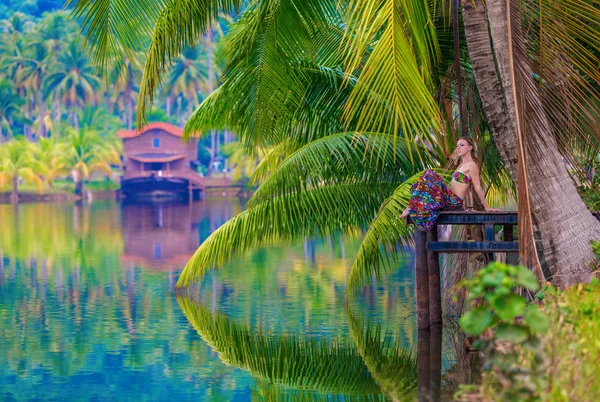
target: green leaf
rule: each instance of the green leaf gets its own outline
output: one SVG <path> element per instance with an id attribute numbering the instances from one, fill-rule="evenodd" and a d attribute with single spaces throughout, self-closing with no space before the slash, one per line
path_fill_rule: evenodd
<path id="1" fill-rule="evenodd" d="M 491 304 L 494 309 L 502 321 L 508 321 L 514 318 L 523 314 L 526 304 L 526 302 L 524 298 L 513 293 L 501 296 L 495 298 L 491 300 Z"/>
<path id="2" fill-rule="evenodd" d="M 484 306 L 479 306 L 463 315 L 460 320 L 460 324 L 462 329 L 470 336 L 475 336 L 479 335 L 489 327 L 489 325 L 492 321 L 492 312 Z"/>
<path id="3" fill-rule="evenodd" d="M 529 333 L 527 329 L 522 326 L 511 324 L 499 324 L 496 329 L 495 335 L 498 340 L 506 341 L 514 343 L 520 343 L 525 341 L 529 337 Z"/>
<path id="4" fill-rule="evenodd" d="M 518 285 L 522 286 L 532 291 L 536 291 L 539 287 L 538 281 L 534 274 L 528 269 L 524 267 L 519 266 L 517 270 L 517 281 Z"/>
<path id="5" fill-rule="evenodd" d="M 497 287 L 502 285 L 502 282 L 506 275 L 504 272 L 492 272 L 484 275 L 482 279 L 483 284 L 488 287 Z"/>
<path id="6" fill-rule="evenodd" d="M 524 315 L 525 322 L 531 329 L 533 334 L 537 334 L 546 332 L 548 328 L 548 318 L 539 310 L 538 306 L 534 304 L 530 304 L 527 308 Z"/>

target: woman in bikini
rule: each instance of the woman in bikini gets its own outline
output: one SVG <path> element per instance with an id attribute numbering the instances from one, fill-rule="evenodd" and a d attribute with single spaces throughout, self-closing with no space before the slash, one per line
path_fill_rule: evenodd
<path id="1" fill-rule="evenodd" d="M 485 211 L 499 211 L 498 209 L 490 208 L 487 204 L 481 184 L 474 146 L 472 139 L 468 137 L 461 137 L 457 142 L 457 146 L 453 158 L 460 158 L 460 164 L 454 173 L 449 188 L 441 178 L 434 170 L 427 170 L 412 187 L 412 195 L 407 207 L 400 217 L 405 218 L 408 214 L 421 231 L 430 231 L 442 210 L 463 210 L 465 197 L 471 184 L 483 206 Z"/>

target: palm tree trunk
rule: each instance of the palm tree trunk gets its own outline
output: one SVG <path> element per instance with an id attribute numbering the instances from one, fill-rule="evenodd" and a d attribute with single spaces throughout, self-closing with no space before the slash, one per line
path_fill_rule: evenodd
<path id="1" fill-rule="evenodd" d="M 57 92 L 55 95 L 54 103 L 53 101 L 54 109 L 54 121 L 58 123 L 60 121 L 61 115 L 61 101 L 59 96 Z"/>
<path id="2" fill-rule="evenodd" d="M 545 258 L 555 283 L 562 287 L 589 280 L 589 264 L 594 258 L 589 241 L 600 238 L 600 223 L 592 216 L 579 196 L 560 153 L 546 116 L 542 114 L 539 118 L 538 130 L 529 130 L 525 138 L 531 200 L 534 217 L 541 235 Z M 514 181 L 517 182 L 517 144 L 514 100 L 512 96 L 508 60 L 508 36 L 506 14 L 506 3 L 502 1 L 487 2 L 487 19 L 486 8 L 481 0 L 462 0 L 465 33 L 476 81 L 490 128 L 496 143 Z M 529 102 L 534 110 L 541 110 L 541 102 L 529 68 L 523 79 Z M 513 43 L 523 48 L 524 44 L 518 15 L 514 19 Z"/>
<path id="3" fill-rule="evenodd" d="M 166 101 L 166 113 L 167 117 L 170 117 L 171 115 L 171 108 L 172 98 L 171 96 L 167 96 Z"/>
<path id="4" fill-rule="evenodd" d="M 81 195 L 83 190 L 83 179 L 79 178 L 78 179 L 75 184 L 75 194 Z"/>
<path id="5" fill-rule="evenodd" d="M 18 203 L 19 199 L 18 186 L 18 174 L 14 173 L 12 180 L 12 190 L 10 198 L 11 203 L 15 204 Z"/>
<path id="6" fill-rule="evenodd" d="M 44 120 L 46 111 L 45 110 L 45 105 L 43 97 L 43 91 L 40 85 L 40 89 L 38 91 L 38 97 L 39 113 L 40 117 L 39 134 L 40 137 L 45 138 L 47 133 Z"/>
<path id="7" fill-rule="evenodd" d="M 133 85 L 132 78 L 129 76 L 128 80 L 125 93 L 126 111 L 126 124 L 128 129 L 131 130 L 132 128 L 133 110 L 133 106 L 132 91 Z"/>

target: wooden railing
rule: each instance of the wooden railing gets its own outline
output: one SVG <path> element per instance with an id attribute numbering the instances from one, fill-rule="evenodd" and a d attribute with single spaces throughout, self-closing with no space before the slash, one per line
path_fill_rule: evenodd
<path id="1" fill-rule="evenodd" d="M 469 253 L 518 252 L 518 240 L 513 239 L 513 227 L 518 224 L 517 211 L 488 212 L 444 211 L 440 215 L 431 231 L 426 232 L 415 230 L 416 289 L 417 297 L 417 316 L 419 329 L 428 329 L 432 324 L 437 325 L 442 323 L 441 291 L 439 257 L 439 253 Z M 472 225 L 474 224 L 484 225 L 484 241 L 439 241 L 437 225 Z M 503 240 L 495 240 L 495 226 L 503 226 Z M 600 221 L 600 212 L 593 212 L 594 216 Z M 409 218 L 407 223 L 411 223 Z"/>

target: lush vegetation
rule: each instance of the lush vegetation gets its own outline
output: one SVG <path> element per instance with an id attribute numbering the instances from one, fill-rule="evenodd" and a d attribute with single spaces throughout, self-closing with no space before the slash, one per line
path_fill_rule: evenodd
<path id="1" fill-rule="evenodd" d="M 470 291 L 470 298 L 477 306 L 461 318 L 461 325 L 467 334 L 480 336 L 474 345 L 484 353 L 486 362 L 483 383 L 476 385 L 464 386 L 455 396 L 460 400 L 499 400 L 551 401 L 596 400 L 600 395 L 600 388 L 597 381 L 597 369 L 600 358 L 599 350 L 600 310 L 600 283 L 596 277 L 588 284 L 569 288 L 563 292 L 548 284 L 536 294 L 535 301 L 527 305 L 526 299 L 515 291 L 515 285 L 533 293 L 539 288 L 535 278 L 525 267 L 514 267 L 501 264 L 491 264 L 463 285 Z"/>
<path id="2" fill-rule="evenodd" d="M 148 21 L 137 31 L 126 29 L 114 36 L 106 23 L 91 21 L 102 12 L 100 7 L 73 0 L 75 15 L 83 20 L 91 48 L 101 65 L 124 64 L 140 50 L 145 56 L 137 118 L 140 123 L 173 59 L 188 51 L 188 44 L 208 33 L 220 7 L 226 12 L 244 9 L 221 43 L 221 86 L 200 104 L 185 126 L 187 136 L 216 129 L 231 129 L 248 150 L 265 155 L 253 174 L 253 183 L 261 183 L 247 210 L 223 226 L 202 245 L 179 280 L 183 287 L 254 247 L 315 235 L 367 231 L 350 278 L 351 286 L 363 284 L 393 267 L 399 244 L 411 243 L 411 229 L 397 219 L 406 205 L 411 185 L 423 169 L 448 167 L 453 146 L 460 133 L 472 135 L 480 151 L 484 186 L 492 204 L 502 206 L 510 198 L 516 199 L 515 183 L 521 176 L 519 204 L 528 216 L 536 213 L 549 268 L 561 285 L 585 280 L 590 259 L 589 240 L 600 236 L 600 227 L 579 197 L 571 175 L 579 174 L 598 153 L 600 140 L 595 122 L 596 104 L 600 100 L 595 87 L 597 56 L 587 49 L 600 38 L 596 28 L 575 21 L 590 12 L 566 12 L 559 6 L 546 10 L 548 19 L 538 22 L 539 4 L 528 4 L 517 10 L 525 24 L 543 24 L 539 29 L 516 31 L 515 53 L 505 54 L 504 47 L 476 48 L 503 38 L 484 27 L 497 21 L 467 24 L 479 15 L 465 3 L 458 24 L 468 32 L 457 42 L 445 8 L 436 2 L 403 4 L 401 8 L 395 2 L 327 1 L 227 1 L 196 8 L 177 3 L 157 4 L 152 1 L 134 6 L 148 15 Z M 528 149 L 528 165 L 517 166 L 518 155 L 516 110 L 522 110 L 519 141 Z M 558 77 L 572 76 L 573 84 L 567 91 L 572 103 L 561 102 Z M 517 100 L 508 89 L 512 80 L 528 96 Z M 533 228 L 523 220 L 521 238 L 533 237 Z M 480 69 L 500 63 L 502 74 Z M 563 214 L 564 205 L 574 206 L 579 213 Z M 532 169 L 532 179 L 518 173 L 519 169 Z M 587 175 L 580 189 L 584 192 L 592 179 Z M 137 41 L 151 44 L 139 48 L 127 46 Z M 114 0 L 115 4 L 133 6 L 129 0 Z M 556 43 L 572 43 L 572 53 Z M 548 189 L 561 189 L 558 193 L 548 198 Z M 560 215 L 560 222 L 540 218 Z M 527 249 L 526 254 L 536 259 L 537 253 Z M 571 170 L 558 162 L 567 159 Z M 490 19 L 503 10 L 491 10 Z M 552 173 L 548 165 L 559 166 Z"/>
<path id="3" fill-rule="evenodd" d="M 11 140 L 0 145 L 0 192 L 10 190 L 12 202 L 18 202 L 21 182 L 34 185 L 39 194 L 55 192 L 60 188 L 54 185 L 57 177 L 67 184 L 59 187 L 63 190 L 68 189 L 77 194 L 81 194 L 87 184 L 88 190 L 115 187 L 109 183 L 105 185 L 92 184 L 91 180 L 94 175 L 104 182 L 115 178 L 114 168 L 120 164 L 121 144 L 115 137 L 103 136 L 92 129 L 82 128 L 77 130 L 69 126 L 65 133 L 48 138 L 42 138 L 36 142 L 27 141 L 20 137 Z"/>
<path id="4" fill-rule="evenodd" d="M 23 136 L 28 141 L 34 142 L 41 138 L 64 137 L 71 127 L 76 131 L 86 128 L 96 132 L 102 139 L 111 142 L 118 128 L 135 128 L 135 105 L 138 99 L 140 77 L 135 66 L 130 64 L 119 70 L 104 74 L 84 48 L 85 42 L 79 34 L 77 23 L 68 17 L 68 12 L 58 10 L 63 4 L 30 1 L 11 5 L 10 13 L 0 8 L 0 143 Z M 147 121 L 164 121 L 182 126 L 193 110 L 213 89 L 219 69 L 212 56 L 217 41 L 224 33 L 217 23 L 210 41 L 198 42 L 195 47 L 184 52 L 175 60 L 170 74 L 165 77 L 161 91 L 147 117 Z M 198 156 L 202 164 L 210 168 L 212 159 L 221 153 L 221 145 L 232 142 L 234 138 L 230 132 L 214 131 L 201 143 Z M 227 17 L 223 18 L 223 26 L 227 26 Z"/>

